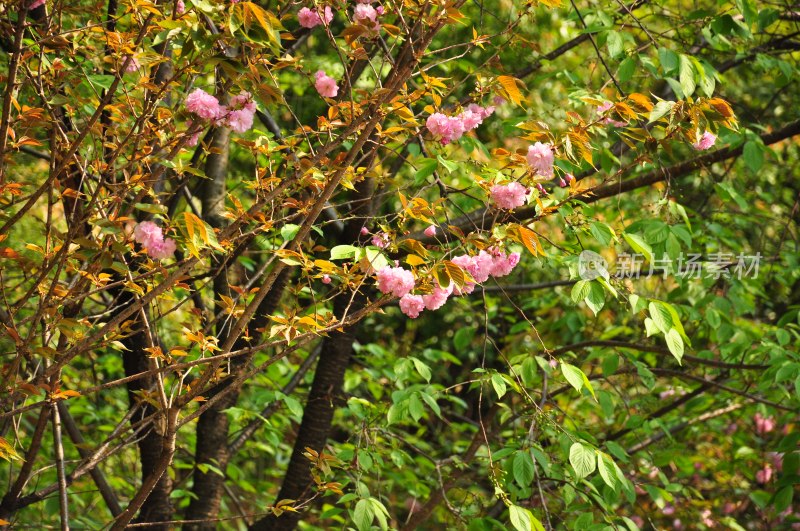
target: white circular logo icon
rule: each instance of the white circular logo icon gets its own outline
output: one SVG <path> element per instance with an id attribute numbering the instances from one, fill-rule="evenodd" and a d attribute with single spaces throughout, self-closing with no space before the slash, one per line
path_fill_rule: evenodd
<path id="1" fill-rule="evenodd" d="M 578 262 L 579 268 L 579 275 L 582 280 L 592 280 L 600 277 L 609 278 L 607 261 L 602 256 L 595 252 L 589 250 L 585 250 L 580 253 Z"/>

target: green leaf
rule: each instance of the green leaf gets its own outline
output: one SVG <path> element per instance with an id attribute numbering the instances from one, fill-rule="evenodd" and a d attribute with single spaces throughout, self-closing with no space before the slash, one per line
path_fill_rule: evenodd
<path id="1" fill-rule="evenodd" d="M 567 363 L 561 362 L 561 371 L 568 383 L 574 387 L 576 391 L 580 392 L 584 384 L 584 374 L 579 368 Z"/>
<path id="2" fill-rule="evenodd" d="M 590 284 L 590 290 L 588 295 L 585 300 L 587 304 L 594 314 L 597 315 L 604 305 L 605 299 L 605 292 L 599 281 L 592 281 Z"/>
<path id="3" fill-rule="evenodd" d="M 613 31 L 608 31 L 607 36 L 606 43 L 608 48 L 609 54 L 612 58 L 622 53 L 623 49 L 623 40 L 622 36 L 619 32 L 611 30 Z"/>
<path id="4" fill-rule="evenodd" d="M 622 83 L 629 81 L 633 76 L 636 70 L 637 64 L 637 60 L 633 57 L 628 57 L 621 62 L 617 72 L 617 79 Z"/>
<path id="5" fill-rule="evenodd" d="M 526 451 L 518 451 L 514 457 L 512 467 L 514 479 L 521 487 L 526 487 L 530 486 L 534 478 L 534 464 L 530 453 Z"/>
<path id="6" fill-rule="evenodd" d="M 431 158 L 423 158 L 418 165 L 418 169 L 415 177 L 415 181 L 418 185 L 422 183 L 428 177 L 434 173 L 438 167 L 438 160 Z"/>
<path id="7" fill-rule="evenodd" d="M 458 163 L 451 161 L 445 159 L 440 156 L 437 157 L 439 163 L 440 163 L 447 169 L 449 173 L 453 173 L 459 169 Z"/>
<path id="8" fill-rule="evenodd" d="M 654 107 L 651 112 L 649 118 L 649 124 L 656 121 L 663 117 L 671 111 L 675 104 L 675 102 L 671 101 L 659 101 Z"/>
<path id="9" fill-rule="evenodd" d="M 595 239 L 604 246 L 608 246 L 611 241 L 616 239 L 616 235 L 609 225 L 601 222 L 593 222 L 590 227 L 590 230 Z"/>
<path id="10" fill-rule="evenodd" d="M 586 386 L 590 393 L 596 400 L 596 396 L 593 388 L 588 378 L 583 371 L 579 368 L 570 364 L 564 363 L 562 361 L 561 366 L 562 373 L 567 381 L 580 393 L 581 389 Z"/>
<path id="11" fill-rule="evenodd" d="M 691 96 L 694 92 L 696 87 L 695 70 L 691 60 L 685 55 L 680 55 L 679 76 L 679 81 L 685 97 Z"/>
<path id="12" fill-rule="evenodd" d="M 626 233 L 622 236 L 635 252 L 643 255 L 648 262 L 653 262 L 653 254 L 652 249 L 649 244 L 646 243 L 642 237 L 637 234 Z"/>
<path id="13" fill-rule="evenodd" d="M 95 74 L 86 76 L 87 78 L 94 87 L 103 89 L 104 90 L 109 90 L 114 81 L 115 76 L 111 75 L 99 74 Z"/>
<path id="14" fill-rule="evenodd" d="M 507 386 L 505 381 L 501 375 L 496 373 L 491 376 L 491 383 L 493 387 L 499 398 L 503 397 L 507 390 Z"/>
<path id="15" fill-rule="evenodd" d="M 679 64 L 679 56 L 673 51 L 666 48 L 659 48 L 658 53 L 659 60 L 665 75 L 669 75 L 677 69 Z"/>
<path id="16" fill-rule="evenodd" d="M 465 327 L 463 328 L 459 328 L 454 335 L 453 340 L 453 344 L 457 351 L 462 352 L 469 346 L 473 339 L 477 330 L 476 327 Z"/>
<path id="17" fill-rule="evenodd" d="M 300 228 L 300 226 L 295 224 L 287 224 L 282 227 L 280 231 L 281 235 L 285 242 L 288 242 L 294 239 Z"/>
<path id="18" fill-rule="evenodd" d="M 345 259 L 354 258 L 356 254 L 360 249 L 356 247 L 351 245 L 339 245 L 331 248 L 331 254 L 330 259 L 333 260 Z"/>
<path id="19" fill-rule="evenodd" d="M 580 280 L 574 284 L 571 293 L 571 298 L 576 304 L 584 300 L 588 295 L 591 288 L 589 281 L 585 280 Z"/>
<path id="20" fill-rule="evenodd" d="M 374 512 L 373 505 L 371 504 L 369 499 L 361 499 L 356 504 L 353 514 L 353 521 L 359 531 L 368 531 L 371 527 L 374 516 Z"/>
<path id="21" fill-rule="evenodd" d="M 431 376 L 431 371 L 427 364 L 415 357 L 410 357 L 418 373 L 428 382 L 430 382 Z"/>
<path id="22" fill-rule="evenodd" d="M 594 472 L 596 467 L 596 461 L 595 450 L 576 441 L 570 448 L 569 460 L 579 479 L 585 478 Z"/>
<path id="23" fill-rule="evenodd" d="M 671 328 L 665 335 L 666 341 L 670 351 L 679 363 L 680 363 L 684 353 L 684 345 L 683 340 L 679 332 L 675 328 Z"/>
<path id="24" fill-rule="evenodd" d="M 509 517 L 512 524 L 517 531 L 544 531 L 544 528 L 540 521 L 534 517 L 532 513 L 527 509 L 516 505 L 509 505 Z"/>
<path id="25" fill-rule="evenodd" d="M 747 167 L 753 172 L 757 172 L 763 166 L 764 160 L 764 151 L 762 146 L 760 143 L 753 141 L 749 141 L 745 143 L 743 150 L 743 158 Z"/>
<path id="26" fill-rule="evenodd" d="M 787 485 L 781 489 L 775 494 L 774 501 L 775 513 L 781 513 L 791 505 L 793 497 L 793 486 Z"/>
<path id="27" fill-rule="evenodd" d="M 616 469 L 616 466 L 608 455 L 601 452 L 597 452 L 597 466 L 600 476 L 607 485 L 616 491 L 618 485 L 618 481 Z"/>
<path id="28" fill-rule="evenodd" d="M 659 301 L 653 301 L 649 303 L 648 308 L 650 316 L 655 324 L 661 332 L 666 334 L 674 325 L 671 313 L 669 311 L 664 304 Z"/>

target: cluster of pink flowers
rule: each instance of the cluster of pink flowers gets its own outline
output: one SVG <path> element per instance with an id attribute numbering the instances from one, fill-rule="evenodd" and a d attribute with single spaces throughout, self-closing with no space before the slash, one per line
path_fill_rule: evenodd
<path id="1" fill-rule="evenodd" d="M 617 121 L 607 116 L 601 122 L 605 124 L 611 125 L 615 127 L 624 127 L 628 123 L 623 121 Z M 606 102 L 596 107 L 596 110 L 599 115 L 603 115 L 613 107 L 613 104 L 610 102 Z"/>
<path id="2" fill-rule="evenodd" d="M 315 74 L 315 87 L 321 96 L 331 98 L 336 97 L 338 93 L 339 88 L 335 80 L 331 77 L 327 75 L 324 71 L 320 70 Z"/>
<path id="3" fill-rule="evenodd" d="M 475 256 L 463 255 L 452 258 L 452 262 L 468 272 L 475 282 L 466 283 L 461 290 L 456 288 L 454 283 L 450 283 L 447 288 L 442 288 L 437 282 L 430 294 L 420 295 L 410 293 L 415 288 L 415 279 L 411 272 L 400 267 L 386 266 L 377 272 L 378 289 L 385 294 L 391 294 L 400 298 L 399 305 L 402 312 L 410 318 L 417 318 L 423 310 L 435 311 L 443 306 L 453 293 L 459 295 L 472 292 L 476 284 L 484 282 L 490 277 L 500 277 L 508 275 L 519 262 L 521 256 L 517 253 L 507 253 L 495 248 L 488 251 L 482 250 Z"/>
<path id="4" fill-rule="evenodd" d="M 776 420 L 772 417 L 763 417 L 759 412 L 754 415 L 755 430 L 758 435 L 762 436 L 773 431 L 776 426 Z"/>
<path id="5" fill-rule="evenodd" d="M 526 158 L 529 165 L 538 175 L 545 177 L 552 177 L 554 173 L 554 153 L 550 144 L 545 144 L 537 142 L 533 145 L 529 146 Z"/>
<path id="6" fill-rule="evenodd" d="M 397 297 L 402 297 L 409 293 L 415 286 L 415 281 L 413 273 L 400 267 L 386 266 L 377 272 L 378 288 L 384 294 L 391 294 Z"/>
<path id="7" fill-rule="evenodd" d="M 481 250 L 478 255 L 473 256 L 465 255 L 456 256 L 451 261 L 468 272 L 475 281 L 465 284 L 461 291 L 464 293 L 471 293 L 474 289 L 475 283 L 479 284 L 485 282 L 490 277 L 502 277 L 510 274 L 514 267 L 519 263 L 520 257 L 519 253 L 512 252 L 508 254 L 498 249 L 490 249 L 489 251 Z"/>
<path id="8" fill-rule="evenodd" d="M 310 29 L 322 24 L 327 25 L 333 20 L 334 15 L 330 6 L 325 6 L 320 15 L 319 9 L 315 10 L 304 7 L 298 11 L 298 18 L 301 26 L 305 28 Z"/>
<path id="9" fill-rule="evenodd" d="M 495 185 L 490 188 L 491 197 L 498 208 L 511 210 L 523 205 L 527 200 L 530 190 L 526 187 L 517 182 L 513 182 L 506 185 Z"/>
<path id="10" fill-rule="evenodd" d="M 707 150 L 714 146 L 717 138 L 715 135 L 708 131 L 705 131 L 701 137 L 693 146 L 697 150 Z"/>
<path id="11" fill-rule="evenodd" d="M 367 27 L 373 31 L 377 31 L 380 29 L 380 25 L 378 21 L 378 17 L 384 14 L 384 10 L 383 6 L 373 7 L 369 1 L 370 0 L 359 0 L 359 1 L 354 10 L 353 17 L 355 22 Z"/>
<path id="12" fill-rule="evenodd" d="M 210 121 L 215 124 L 229 127 L 237 133 L 244 133 L 252 127 L 256 110 L 256 105 L 250 93 L 245 91 L 233 97 L 229 106 L 221 105 L 217 98 L 198 88 L 187 96 L 186 103 L 186 109 L 202 120 Z"/>
<path id="13" fill-rule="evenodd" d="M 495 108 L 491 106 L 484 108 L 476 104 L 470 104 L 463 112 L 456 116 L 448 116 L 441 113 L 435 113 L 429 116 L 426 122 L 426 126 L 433 135 L 438 137 L 443 145 L 446 145 L 461 138 L 465 132 L 475 129 L 487 118 L 494 113 Z"/>
<path id="14" fill-rule="evenodd" d="M 144 221 L 136 225 L 133 232 L 134 240 L 143 246 L 149 256 L 155 259 L 165 259 L 171 257 L 174 253 L 176 249 L 176 244 L 174 240 L 169 238 L 165 239 L 161 227 L 150 221 Z"/>
<path id="15" fill-rule="evenodd" d="M 249 92 L 242 92 L 232 98 L 230 104 L 224 117 L 225 124 L 237 133 L 244 133 L 252 127 L 256 110 L 256 106 Z"/>
<path id="16" fill-rule="evenodd" d="M 410 294 L 405 295 L 400 299 L 399 304 L 401 311 L 410 318 L 414 319 L 418 317 L 425 307 L 423 296 Z"/>
<path id="17" fill-rule="evenodd" d="M 183 0 L 177 0 L 175 13 L 178 15 L 182 15 L 185 11 L 185 4 Z"/>

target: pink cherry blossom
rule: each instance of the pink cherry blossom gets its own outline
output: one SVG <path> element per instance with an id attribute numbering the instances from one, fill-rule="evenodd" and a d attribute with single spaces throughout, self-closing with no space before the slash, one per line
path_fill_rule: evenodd
<path id="1" fill-rule="evenodd" d="M 628 123 L 623 121 L 616 121 L 609 117 L 605 117 L 601 122 L 605 124 L 611 125 L 615 127 L 624 127 Z M 604 102 L 604 103 L 596 107 L 596 110 L 599 115 L 602 115 L 611 109 L 614 105 L 610 102 Z"/>
<path id="2" fill-rule="evenodd" d="M 442 288 L 437 284 L 434 288 L 432 294 L 423 295 L 422 298 L 425 308 L 432 311 L 438 309 L 444 305 L 449 297 L 453 292 L 454 284 L 451 282 L 447 288 Z"/>
<path id="3" fill-rule="evenodd" d="M 383 232 L 374 235 L 371 241 L 373 245 L 381 249 L 385 248 L 389 245 L 390 241 L 389 235 Z"/>
<path id="4" fill-rule="evenodd" d="M 370 3 L 358 3 L 354 10 L 353 17 L 356 23 L 360 24 L 369 28 L 373 31 L 377 31 L 380 29 L 380 25 L 377 19 L 380 13 Z"/>
<path id="5" fill-rule="evenodd" d="M 182 15 L 185 11 L 185 4 L 183 0 L 177 0 L 175 13 L 178 15 Z"/>
<path id="6" fill-rule="evenodd" d="M 339 89 L 335 80 L 331 77 L 327 75 L 324 71 L 320 70 L 315 74 L 315 87 L 321 96 L 331 98 L 336 97 Z"/>
<path id="7" fill-rule="evenodd" d="M 187 96 L 186 103 L 186 109 L 200 118 L 206 120 L 217 120 L 224 111 L 224 107 L 221 106 L 217 98 L 207 93 L 203 90 L 198 88 Z"/>
<path id="8" fill-rule="evenodd" d="M 333 18 L 333 13 L 330 6 L 325 6 L 321 17 L 318 11 L 310 9 L 306 7 L 301 8 L 298 13 L 298 18 L 301 26 L 305 28 L 311 29 L 321 24 L 329 25 Z"/>
<path id="9" fill-rule="evenodd" d="M 145 221 L 136 225 L 133 232 L 134 240 L 141 244 L 152 258 L 159 259 L 170 258 L 174 253 L 177 247 L 173 239 L 164 239 L 163 233 L 161 228 L 153 222 L 149 221 Z"/>
<path id="10" fill-rule="evenodd" d="M 378 5 L 380 6 L 376 7 L 376 12 L 378 16 L 380 16 L 384 15 L 385 11 L 385 9 L 382 5 Z"/>
<path id="11" fill-rule="evenodd" d="M 497 251 L 492 257 L 492 265 L 490 271 L 490 275 L 493 277 L 502 277 L 508 275 L 520 261 L 520 257 L 519 253 L 513 252 L 507 255 L 501 251 Z"/>
<path id="12" fill-rule="evenodd" d="M 773 431 L 776 426 L 776 422 L 773 417 L 764 417 L 759 413 L 754 414 L 754 420 L 756 433 L 760 436 L 762 436 Z"/>
<path id="13" fill-rule="evenodd" d="M 440 138 L 442 144 L 446 145 L 462 137 L 465 131 L 464 122 L 458 117 L 449 117 L 441 113 L 434 113 L 427 118 L 426 125 L 431 133 Z"/>
<path id="14" fill-rule="evenodd" d="M 245 91 L 231 98 L 231 103 L 229 107 L 224 109 L 223 124 L 229 127 L 237 133 L 243 133 L 247 131 L 252 127 L 256 110 L 256 105 L 252 98 L 252 95 Z"/>
<path id="15" fill-rule="evenodd" d="M 135 56 L 132 56 L 125 69 L 125 73 L 129 73 L 136 72 L 141 66 Z M 123 64 L 124 64 L 127 59 L 125 59 L 124 61 L 123 59 Z"/>
<path id="16" fill-rule="evenodd" d="M 574 175 L 570 173 L 566 173 L 564 176 L 564 181 L 565 179 L 566 183 L 570 183 L 574 181 L 575 179 Z"/>
<path id="17" fill-rule="evenodd" d="M 491 197 L 495 204 L 500 208 L 509 210 L 524 205 L 530 192 L 529 189 L 517 182 L 513 182 L 506 185 L 495 185 L 490 188 Z"/>
<path id="18" fill-rule="evenodd" d="M 467 106 L 467 110 L 474 113 L 479 115 L 481 118 L 481 120 L 484 120 L 493 114 L 495 110 L 495 106 L 482 107 L 474 103 L 472 103 Z"/>
<path id="19" fill-rule="evenodd" d="M 134 229 L 133 236 L 134 234 L 134 240 L 141 244 L 144 247 L 150 247 L 154 242 L 163 241 L 163 233 L 161 228 L 156 223 L 149 221 L 143 221 L 145 222 L 138 223 Z"/>
<path id="20" fill-rule="evenodd" d="M 769 482 L 772 478 L 773 474 L 773 469 L 769 464 L 765 464 L 763 468 L 757 472 L 755 478 L 757 482 L 761 484 L 765 484 Z"/>
<path id="21" fill-rule="evenodd" d="M 472 130 L 478 127 L 482 123 L 483 119 L 481 114 L 474 112 L 470 110 L 464 110 L 459 116 L 465 130 Z"/>
<path id="22" fill-rule="evenodd" d="M 693 147 L 697 150 L 707 150 L 714 146 L 717 138 L 715 135 L 708 131 L 704 132 L 699 141 L 693 144 Z"/>
<path id="23" fill-rule="evenodd" d="M 424 230 L 424 234 L 428 237 L 434 237 L 436 234 L 437 230 L 435 225 L 431 225 Z"/>
<path id="24" fill-rule="evenodd" d="M 176 249 L 176 242 L 172 239 L 168 238 L 161 241 L 155 242 L 150 246 L 146 248 L 148 255 L 155 259 L 161 260 L 172 257 Z"/>
<path id="25" fill-rule="evenodd" d="M 28 5 L 28 10 L 32 10 L 45 4 L 45 0 L 32 0 Z"/>
<path id="26" fill-rule="evenodd" d="M 362 227 L 360 230 L 360 234 L 363 236 L 365 236 L 369 234 L 369 230 L 365 227 Z"/>
<path id="27" fill-rule="evenodd" d="M 322 283 L 328 285 L 326 284 L 330 284 L 332 282 L 331 278 L 328 274 L 324 274 L 322 277 Z"/>
<path id="28" fill-rule="evenodd" d="M 422 296 L 418 295 L 406 294 L 400 299 L 399 304 L 401 311 L 410 318 L 414 319 L 418 317 L 425 307 Z"/>
<path id="29" fill-rule="evenodd" d="M 386 266 L 377 272 L 378 288 L 382 293 L 386 294 L 390 293 L 397 297 L 402 297 L 410 292 L 414 288 L 415 280 L 412 273 L 400 267 Z"/>
<path id="30" fill-rule="evenodd" d="M 544 177 L 552 177 L 554 172 L 553 168 L 554 160 L 554 156 L 551 144 L 545 144 L 537 142 L 528 148 L 528 152 L 526 156 L 528 164 L 538 174 Z"/>

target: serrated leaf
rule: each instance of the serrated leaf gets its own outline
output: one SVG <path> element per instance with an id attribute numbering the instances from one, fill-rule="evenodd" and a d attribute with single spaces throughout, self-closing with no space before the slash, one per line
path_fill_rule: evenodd
<path id="1" fill-rule="evenodd" d="M 573 302 L 577 304 L 585 299 L 588 295 L 591 288 L 589 281 L 585 280 L 580 280 L 575 283 L 571 291 L 571 298 Z"/>
<path id="2" fill-rule="evenodd" d="M 654 122 L 663 117 L 671 111 L 675 104 L 675 102 L 669 101 L 659 101 L 655 106 L 650 113 L 649 118 L 650 123 Z"/>
<path id="3" fill-rule="evenodd" d="M 500 374 L 496 373 L 491 376 L 491 383 L 494 390 L 498 396 L 498 398 L 502 398 L 505 394 L 507 390 L 507 385 L 503 377 Z"/>
<path id="4" fill-rule="evenodd" d="M 677 360 L 680 363 L 684 353 L 684 345 L 683 340 L 679 332 L 675 328 L 671 328 L 665 335 L 666 342 L 670 351 Z"/>
<path id="5" fill-rule="evenodd" d="M 582 444 L 583 443 L 576 442 L 570 447 L 569 460 L 578 478 L 582 479 L 588 476 L 594 472 L 596 467 L 596 463 L 595 450 Z"/>
<path id="6" fill-rule="evenodd" d="M 587 305 L 596 316 L 605 304 L 605 292 L 599 281 L 591 281 L 589 292 L 585 300 Z"/>
<path id="7" fill-rule="evenodd" d="M 648 262 L 653 263 L 653 254 L 652 249 L 649 244 L 644 241 L 638 234 L 624 233 L 623 237 L 633 250 L 640 254 L 642 254 Z"/>
<path id="8" fill-rule="evenodd" d="M 356 254 L 360 249 L 356 247 L 351 245 L 339 245 L 332 248 L 330 252 L 331 253 L 330 260 L 336 260 L 354 258 Z"/>
<path id="9" fill-rule="evenodd" d="M 357 502 L 353 512 L 353 521 L 359 531 L 368 531 L 371 527 L 374 516 L 374 510 L 372 505 L 368 499 L 362 499 Z"/>
<path id="10" fill-rule="evenodd" d="M 526 487 L 530 486 L 534 478 L 534 465 L 532 457 L 528 451 L 520 451 L 515 454 L 512 465 L 513 476 L 516 482 L 522 487 Z"/>
<path id="11" fill-rule="evenodd" d="M 512 526 L 518 531 L 544 531 L 544 528 L 540 521 L 534 517 L 532 513 L 528 509 L 515 505 L 509 505 L 509 516 Z"/>
<path id="12" fill-rule="evenodd" d="M 497 79 L 504 91 L 515 105 L 520 105 L 524 99 L 518 87 L 516 78 L 509 76 L 499 76 Z"/>
<path id="13" fill-rule="evenodd" d="M 618 485 L 618 481 L 616 467 L 611 458 L 602 452 L 597 452 L 597 466 L 600 476 L 607 485 L 616 491 Z"/>
<path id="14" fill-rule="evenodd" d="M 673 329 L 674 325 L 671 313 L 660 301 L 653 301 L 649 303 L 648 308 L 649 314 L 655 325 L 661 332 L 666 334 L 671 329 Z"/>

